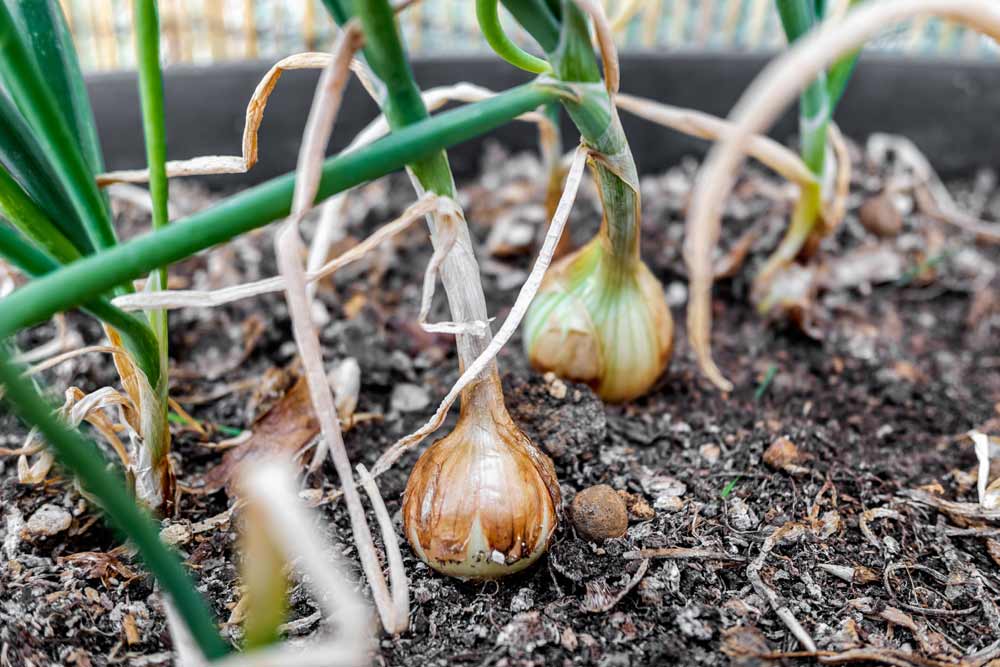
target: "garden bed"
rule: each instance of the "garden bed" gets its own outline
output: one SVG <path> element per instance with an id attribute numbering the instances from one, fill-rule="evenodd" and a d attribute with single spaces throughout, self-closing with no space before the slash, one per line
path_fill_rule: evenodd
<path id="1" fill-rule="evenodd" d="M 1000 656 L 1000 537 L 991 522 L 934 507 L 945 501 L 975 501 L 975 457 L 965 434 L 971 427 L 996 432 L 1000 419 L 1000 312 L 996 276 L 1000 252 L 913 210 L 897 235 L 878 240 L 858 222 L 859 208 L 884 187 L 888 164 L 868 164 L 857 150 L 848 220 L 823 246 L 824 259 L 850 277 L 814 304 L 819 339 L 757 317 L 747 298 L 749 276 L 775 242 L 789 210 L 780 179 L 753 168 L 745 171 L 727 213 L 725 238 L 733 239 L 763 218 L 764 231 L 738 277 L 719 283 L 714 299 L 716 357 L 737 387 L 723 396 L 700 377 L 682 333 L 669 371 L 649 395 L 626 405 L 604 406 L 588 388 L 540 376 L 529 368 L 517 336 L 498 358 L 514 420 L 553 458 L 567 505 L 578 491 L 601 482 L 627 494 L 633 512 L 627 536 L 597 546 L 579 537 L 565 519 L 546 557 L 528 572 L 496 582 L 464 583 L 435 574 L 403 548 L 411 589 L 411 628 L 402 637 L 378 639 L 375 665 L 548 665 L 761 664 L 790 651 L 787 663 L 816 661 L 794 657 L 803 648 L 764 597 L 772 590 L 822 652 L 895 664 L 938 664 L 977 654 Z M 0 665 L 173 664 L 162 604 L 149 578 L 64 477 L 33 487 L 17 485 L 15 460 L 1 458 Z M 197 493 L 228 454 L 211 447 L 239 430 L 281 426 L 280 445 L 315 428 L 295 394 L 295 350 L 284 300 L 277 294 L 220 307 L 171 313 L 172 394 L 208 431 L 207 438 L 175 423 L 175 462 L 184 488 L 177 516 L 164 524 L 221 620 L 229 618 L 237 601 L 236 526 L 225 491 Z M 420 425 L 457 377 L 451 339 L 425 333 L 415 324 L 423 269 L 431 253 L 425 230 L 414 227 L 385 250 L 342 272 L 317 291 L 332 320 L 321 330 L 327 363 L 353 356 L 362 368 L 359 413 L 373 414 L 344 435 L 352 461 L 370 464 L 396 439 Z M 502 321 L 531 262 L 530 250 L 487 243 L 498 213 L 518 206 L 519 224 L 539 225 L 536 163 L 530 155 L 508 156 L 494 145 L 481 160 L 483 176 L 461 191 L 473 234 L 479 240 L 489 312 Z M 696 163 L 691 159 L 643 178 L 643 257 L 662 282 L 681 333 L 687 288 L 681 252 L 683 219 Z M 263 230 L 173 268 L 179 286 L 216 287 L 275 274 L 270 233 Z M 353 200 L 348 239 L 361 239 L 412 201 L 405 179 L 396 177 L 362 188 Z M 335 541 L 360 580 L 346 508 L 334 498 L 337 479 L 330 465 L 308 479 L 303 496 L 323 518 L 316 528 Z M 107 357 L 91 355 L 64 364 L 46 378 L 54 388 L 75 384 L 88 391 L 117 381 Z M 959 204 L 1000 219 L 1000 191 L 985 173 L 949 184 Z M 302 585 L 295 587 L 287 635 L 305 638 L 320 630 L 318 609 Z M 594 193 L 585 189 L 570 220 L 576 242 L 586 240 L 600 221 Z M 396 521 L 412 452 L 381 478 L 379 486 Z M 32 530 L 31 517 L 46 503 L 71 515 L 71 525 L 49 537 Z M 181 209 L 199 208 L 214 196 L 188 185 L 176 185 L 172 198 Z M 8 415 L 0 416 L 0 447 L 17 447 L 27 431 Z M 70 314 L 69 326 L 91 344 L 101 336 L 93 323 Z M 54 337 L 53 324 L 20 334 L 23 349 Z M 123 229 L 145 227 L 146 213 L 123 207 Z M 234 623 L 223 634 L 238 641 L 240 629 Z M 443 302 L 431 318 L 446 318 Z"/>

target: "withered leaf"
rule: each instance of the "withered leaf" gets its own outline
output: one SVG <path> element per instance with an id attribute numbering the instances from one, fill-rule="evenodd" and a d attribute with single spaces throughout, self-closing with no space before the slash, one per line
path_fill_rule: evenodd
<path id="1" fill-rule="evenodd" d="M 249 458 L 259 456 L 279 456 L 294 457 L 319 434 L 320 427 L 312 408 L 307 382 L 304 377 L 299 377 L 294 384 L 275 405 L 260 418 L 254 426 L 252 436 L 242 445 L 227 451 L 222 461 L 203 476 L 200 485 L 196 485 L 196 493 L 203 494 L 213 493 L 225 487 L 230 496 L 236 495 L 233 486 L 235 475 L 240 463 Z"/>

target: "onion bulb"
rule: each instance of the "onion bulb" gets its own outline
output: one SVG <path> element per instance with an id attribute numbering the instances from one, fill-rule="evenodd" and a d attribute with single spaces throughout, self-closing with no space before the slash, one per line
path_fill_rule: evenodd
<path id="1" fill-rule="evenodd" d="M 525 318 L 524 339 L 526 351 L 533 366 L 543 372 L 551 371 L 561 378 L 589 384 L 604 401 L 617 402 L 637 398 L 649 390 L 669 365 L 673 346 L 673 321 L 660 284 L 641 260 L 616 261 L 606 246 L 606 239 L 598 236 L 575 253 L 555 264 L 548 272 Z"/>
<path id="2" fill-rule="evenodd" d="M 545 551 L 558 523 L 559 489 L 551 460 L 534 445 L 514 423 L 502 404 L 488 406 L 473 402 L 463 406 L 459 422 L 452 432 L 429 447 L 417 461 L 408 480 L 403 502 L 403 518 L 405 534 L 416 554 L 432 568 L 444 574 L 464 579 L 491 579 L 520 571 L 536 561 Z"/>

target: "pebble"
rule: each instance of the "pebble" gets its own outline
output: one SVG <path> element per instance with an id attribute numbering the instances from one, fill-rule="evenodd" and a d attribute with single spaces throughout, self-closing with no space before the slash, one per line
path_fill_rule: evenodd
<path id="1" fill-rule="evenodd" d="M 898 235 L 902 229 L 903 223 L 902 217 L 892 198 L 885 191 L 870 198 L 863 203 L 859 211 L 859 220 L 867 230 L 880 237 L 886 238 Z"/>
<path id="2" fill-rule="evenodd" d="M 568 390 L 568 386 L 552 372 L 548 372 L 543 375 L 546 385 L 547 391 L 551 397 L 558 400 L 562 400 L 566 398 Z"/>
<path id="3" fill-rule="evenodd" d="M 430 404 L 430 397 L 427 391 L 420 386 L 408 383 L 399 383 L 394 388 L 391 397 L 390 402 L 392 409 L 402 412 L 410 412 L 422 410 Z"/>
<path id="4" fill-rule="evenodd" d="M 586 539 L 598 542 L 624 535 L 628 527 L 628 513 L 624 500 L 610 486 L 602 484 L 586 488 L 576 495 L 571 506 L 571 516 L 578 533 Z"/>
<path id="5" fill-rule="evenodd" d="M 721 450 L 719 446 L 714 444 L 708 443 L 700 447 L 699 452 L 702 459 L 709 465 L 714 465 L 719 461 L 721 454 Z"/>
<path id="6" fill-rule="evenodd" d="M 193 534 L 190 525 L 186 522 L 179 522 L 168 525 L 160 531 L 160 539 L 165 543 L 172 546 L 178 546 L 187 544 L 192 538 Z"/>
<path id="7" fill-rule="evenodd" d="M 745 531 L 753 530 L 759 523 L 759 519 L 755 513 L 743 499 L 736 497 L 729 502 L 728 511 L 728 516 L 729 522 L 736 530 Z"/>
<path id="8" fill-rule="evenodd" d="M 33 513 L 26 523 L 23 536 L 29 539 L 36 537 L 50 537 L 68 529 L 72 521 L 72 517 L 68 511 L 61 507 L 46 503 Z"/>

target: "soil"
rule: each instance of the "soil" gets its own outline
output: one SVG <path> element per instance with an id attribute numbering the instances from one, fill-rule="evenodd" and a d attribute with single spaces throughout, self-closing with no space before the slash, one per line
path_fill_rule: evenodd
<path id="1" fill-rule="evenodd" d="M 1000 525 L 976 503 L 976 459 L 966 431 L 1000 432 L 1000 309 L 997 250 L 921 213 L 906 191 L 897 196 L 904 213 L 900 233 L 879 240 L 859 223 L 858 209 L 894 179 L 894 165 L 868 163 L 857 150 L 848 218 L 819 251 L 827 265 L 849 277 L 811 302 L 809 331 L 759 317 L 748 300 L 749 280 L 772 247 L 789 212 L 786 187 L 773 175 L 748 167 L 727 210 L 725 239 L 734 239 L 755 224 L 764 228 L 741 271 L 714 290 L 715 358 L 737 388 L 722 395 L 700 377 L 683 333 L 686 278 L 681 253 L 683 214 L 697 164 L 692 160 L 644 179 L 643 256 L 664 286 L 677 321 L 678 342 L 670 370 L 648 396 L 624 405 L 603 405 L 587 387 L 542 377 L 530 370 L 517 338 L 499 356 L 510 411 L 525 431 L 553 457 L 567 507 L 579 490 L 604 483 L 623 493 L 632 513 L 627 535 L 598 544 L 585 541 L 565 518 L 546 557 L 529 571 L 500 581 L 465 583 L 434 574 L 404 547 L 412 610 L 410 629 L 400 637 L 378 637 L 374 665 L 741 665 L 860 661 L 899 665 L 984 664 L 1000 654 Z M 39 486 L 18 484 L 16 458 L 0 458 L 0 665 L 170 665 L 175 660 L 155 583 L 57 468 Z M 354 356 L 363 372 L 358 412 L 380 415 L 346 432 L 351 459 L 369 465 L 396 439 L 421 425 L 458 375 L 450 339 L 423 333 L 415 324 L 422 273 L 430 254 L 425 230 L 415 227 L 381 251 L 344 270 L 317 292 L 332 319 L 321 331 L 327 363 Z M 287 312 L 279 294 L 218 307 L 171 312 L 172 395 L 210 431 L 207 439 L 176 423 L 173 456 L 182 484 L 194 487 L 223 457 L 210 445 L 254 424 L 290 385 L 295 353 Z M 484 178 L 462 191 L 479 242 L 490 313 L 502 321 L 532 260 L 529 250 L 486 239 L 504 214 L 522 225 L 541 222 L 538 166 L 531 156 L 506 156 L 494 146 L 484 160 Z M 172 523 L 188 526 L 222 515 L 177 544 L 187 565 L 223 622 L 238 602 L 237 521 L 226 520 L 227 493 L 206 494 L 184 493 Z M 171 269 L 178 286 L 216 287 L 274 274 L 270 234 L 262 230 Z M 365 596 L 345 507 L 330 496 L 339 484 L 330 465 L 306 480 L 321 535 L 336 542 Z M 412 196 L 403 178 L 367 185 L 352 201 L 345 247 L 400 211 Z M 93 354 L 62 364 L 44 378 L 56 396 L 70 384 L 89 391 L 117 382 L 108 358 Z M 948 186 L 962 207 L 1000 220 L 1000 191 L 985 173 Z M 300 642 L 323 630 L 307 588 L 295 584 L 286 635 Z M 71 525 L 51 536 L 25 535 L 19 523 L 47 503 L 70 513 Z M 382 477 L 378 484 L 398 527 L 400 498 L 415 451 Z M 575 208 L 571 230 L 577 244 L 592 234 L 600 220 L 594 193 L 585 191 Z M 172 196 L 183 210 L 198 208 L 217 196 L 179 183 Z M 27 430 L 6 413 L 0 416 L 0 447 L 18 448 Z M 69 328 L 88 344 L 100 341 L 100 328 L 79 314 L 68 315 Z M 22 350 L 53 339 L 50 323 L 21 334 Z M 124 206 L 120 223 L 134 232 L 146 224 L 143 212 Z M 795 619 L 821 653 L 810 655 L 782 617 Z M 238 645 L 241 628 L 226 624 L 222 632 Z M 441 296 L 433 317 L 447 317 Z"/>

